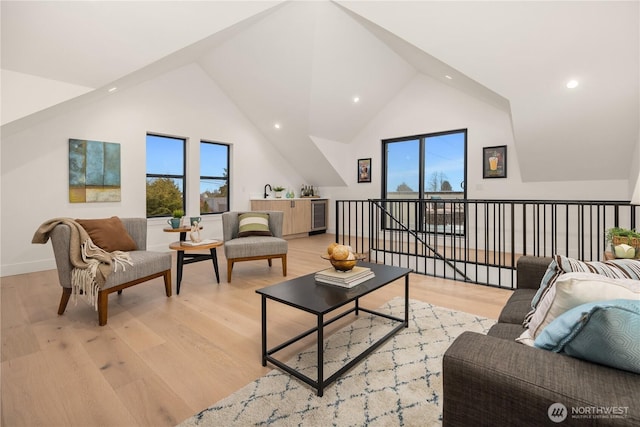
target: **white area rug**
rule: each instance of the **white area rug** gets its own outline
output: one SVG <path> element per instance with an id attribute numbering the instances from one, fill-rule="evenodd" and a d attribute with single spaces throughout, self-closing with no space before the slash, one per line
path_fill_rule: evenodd
<path id="1" fill-rule="evenodd" d="M 410 324 L 324 390 L 324 397 L 318 397 L 314 389 L 277 368 L 231 395 L 183 422 L 179 426 L 331 426 L 429 426 L 441 424 L 442 384 L 441 378 L 442 356 L 450 344 L 458 335 L 467 330 L 485 333 L 496 321 L 462 312 L 458 312 L 410 299 Z M 328 337 L 325 343 L 325 379 L 360 352 L 371 342 L 382 336 L 392 328 L 390 320 L 362 312 L 356 321 Z M 316 348 L 312 346 L 286 363 L 312 378 L 316 378 Z M 404 318 L 404 298 L 395 298 L 378 310 Z"/>

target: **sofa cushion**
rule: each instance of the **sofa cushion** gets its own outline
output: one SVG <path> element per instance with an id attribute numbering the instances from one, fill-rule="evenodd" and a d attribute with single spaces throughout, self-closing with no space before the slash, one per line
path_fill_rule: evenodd
<path id="1" fill-rule="evenodd" d="M 577 260 L 560 255 L 555 255 L 547 270 L 541 282 L 540 288 L 534 297 L 531 303 L 531 309 L 524 319 L 523 326 L 528 327 L 538 304 L 560 276 L 566 273 L 575 272 L 588 272 L 614 278 L 622 278 L 640 280 L 640 260 L 620 259 L 601 262 L 586 262 Z"/>
<path id="2" fill-rule="evenodd" d="M 510 323 L 497 323 L 493 325 L 487 333 L 487 335 L 509 340 L 514 340 L 521 335 L 524 329 L 520 323 L 516 324 Z"/>
<path id="3" fill-rule="evenodd" d="M 531 301 L 536 291 L 532 289 L 516 289 L 511 296 L 502 310 L 497 322 L 504 323 L 518 324 L 522 330 L 522 325 L 524 317 L 527 314 L 531 307 Z"/>
<path id="4" fill-rule="evenodd" d="M 612 300 L 593 302 L 580 305 L 564 313 L 549 324 L 535 340 L 535 346 L 556 352 L 563 352 L 574 357 L 633 372 L 640 373 L 640 340 L 638 340 L 638 331 L 640 331 L 640 300 L 617 299 Z"/>
<path id="5" fill-rule="evenodd" d="M 238 237 L 259 236 L 272 236 L 272 233 L 269 228 L 269 215 L 265 213 L 248 212 L 239 215 L 238 218 L 239 224 Z"/>
<path id="6" fill-rule="evenodd" d="M 112 252 L 117 250 L 122 251 L 133 251 L 138 249 L 136 244 L 132 237 L 128 233 L 119 217 L 115 216 L 110 218 L 96 219 L 75 219 L 87 232 L 95 245 L 108 252 Z"/>
<path id="7" fill-rule="evenodd" d="M 129 267 L 115 271 L 109 275 L 103 288 L 108 289 L 126 282 L 130 282 L 163 271 L 171 269 L 172 257 L 170 252 L 138 251 L 131 251 L 129 253 L 134 267 Z"/>
<path id="8" fill-rule="evenodd" d="M 250 236 L 242 238 L 229 240 L 224 243 L 225 256 L 229 259 L 272 255 L 281 254 L 286 254 L 288 250 L 288 242 L 281 238 L 265 236 Z"/>
<path id="9" fill-rule="evenodd" d="M 628 279 L 615 279 L 592 273 L 567 273 L 558 278 L 556 282 L 549 288 L 544 297 L 539 303 L 529 323 L 528 327 L 516 341 L 532 346 L 535 340 L 544 328 L 556 318 L 565 312 L 584 303 L 621 298 L 640 299 L 640 281 Z"/>

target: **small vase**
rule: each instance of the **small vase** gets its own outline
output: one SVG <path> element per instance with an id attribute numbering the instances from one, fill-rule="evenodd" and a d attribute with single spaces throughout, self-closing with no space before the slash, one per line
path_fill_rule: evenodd
<path id="1" fill-rule="evenodd" d="M 172 228 L 176 229 L 180 227 L 181 219 L 182 218 L 172 218 L 166 221 L 170 224 Z"/>
<path id="2" fill-rule="evenodd" d="M 282 196 L 282 192 L 280 191 L 276 191 L 275 193 L 275 197 L 277 198 L 281 198 Z"/>

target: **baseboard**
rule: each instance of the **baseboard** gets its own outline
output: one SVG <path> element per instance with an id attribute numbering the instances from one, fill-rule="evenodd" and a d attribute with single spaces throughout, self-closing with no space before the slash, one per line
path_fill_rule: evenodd
<path id="1" fill-rule="evenodd" d="M 0 277 L 3 277 L 49 270 L 56 269 L 55 259 L 53 258 L 29 262 L 11 264 L 1 265 L 0 268 Z"/>
<path id="2" fill-rule="evenodd" d="M 328 231 L 325 229 L 322 229 L 318 230 L 313 230 L 308 233 L 310 235 L 308 236 L 320 234 L 324 234 Z"/>

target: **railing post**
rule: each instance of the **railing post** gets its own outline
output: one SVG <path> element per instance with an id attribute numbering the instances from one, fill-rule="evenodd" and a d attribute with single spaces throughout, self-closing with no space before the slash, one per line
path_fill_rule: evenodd
<path id="1" fill-rule="evenodd" d="M 340 200 L 336 200 L 335 203 L 334 216 L 335 214 L 335 234 L 334 239 L 336 244 L 337 243 L 339 242 L 339 232 L 340 234 L 339 226 L 340 228 L 339 214 L 341 202 Z"/>

